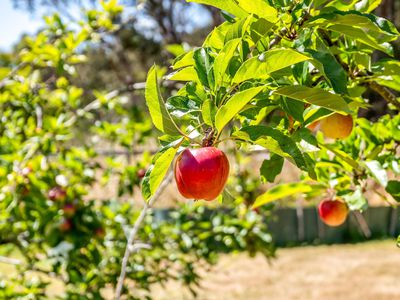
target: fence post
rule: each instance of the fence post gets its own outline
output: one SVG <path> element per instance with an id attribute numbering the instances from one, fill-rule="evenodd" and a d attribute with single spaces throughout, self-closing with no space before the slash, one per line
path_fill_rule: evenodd
<path id="1" fill-rule="evenodd" d="M 389 235 L 392 237 L 396 235 L 397 224 L 398 220 L 398 216 L 397 207 L 392 207 L 391 212 L 390 222 L 389 231 Z"/>
<path id="2" fill-rule="evenodd" d="M 304 213 L 302 204 L 300 200 L 297 200 L 296 203 L 296 211 L 298 228 L 297 229 L 298 238 L 299 242 L 304 242 L 305 238 L 305 228 Z"/>

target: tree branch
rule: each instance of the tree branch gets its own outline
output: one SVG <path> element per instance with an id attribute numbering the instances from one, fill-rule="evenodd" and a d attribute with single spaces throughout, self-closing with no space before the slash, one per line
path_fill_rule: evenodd
<path id="1" fill-rule="evenodd" d="M 288 31 L 289 30 L 285 27 L 281 29 L 277 35 L 273 38 L 269 44 L 269 49 L 270 49 L 274 46 L 280 43 L 280 42 L 287 33 Z"/>
<path id="2" fill-rule="evenodd" d="M 0 89 L 4 87 L 9 79 L 17 74 L 19 70 L 23 68 L 29 64 L 25 62 L 22 63 L 18 64 L 17 66 L 13 68 L 7 76 L 0 81 Z"/>
<path id="3" fill-rule="evenodd" d="M 172 178 L 174 173 L 170 172 L 165 179 L 151 199 L 147 202 L 145 202 L 144 206 L 139 216 L 136 220 L 134 226 L 131 231 L 128 238 L 124 256 L 122 261 L 121 268 L 121 272 L 117 283 L 115 295 L 115 300 L 120 300 L 124 282 L 126 275 L 126 271 L 130 254 L 134 251 L 138 251 L 142 248 L 146 248 L 141 244 L 135 245 L 135 238 L 143 222 L 148 211 L 158 199 L 170 182 Z"/>
<path id="4" fill-rule="evenodd" d="M 14 265 L 20 265 L 23 263 L 18 259 L 10 258 L 2 256 L 0 256 L 0 263 L 2 263 Z"/>
<path id="5" fill-rule="evenodd" d="M 368 81 L 368 86 L 374 91 L 384 98 L 387 102 L 393 104 L 399 111 L 400 109 L 400 103 L 397 99 L 397 98 L 388 88 L 384 87 L 373 81 L 369 82 Z"/>

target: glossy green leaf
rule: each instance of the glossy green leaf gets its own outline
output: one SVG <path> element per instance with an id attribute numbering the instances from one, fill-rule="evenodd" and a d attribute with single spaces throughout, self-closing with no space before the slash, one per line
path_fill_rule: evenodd
<path id="1" fill-rule="evenodd" d="M 283 110 L 290 116 L 296 120 L 301 122 L 302 124 L 304 121 L 303 117 L 304 107 L 304 103 L 300 101 L 294 101 L 291 99 L 283 98 L 280 103 Z"/>
<path id="2" fill-rule="evenodd" d="M 270 158 L 263 161 L 260 171 L 261 180 L 264 182 L 274 182 L 276 176 L 280 174 L 282 170 L 284 162 L 284 160 L 281 156 L 274 154 L 272 154 Z"/>
<path id="3" fill-rule="evenodd" d="M 174 70 L 194 65 L 193 53 L 195 53 L 192 51 L 190 51 L 177 57 L 174 61 L 172 65 L 172 67 Z"/>
<path id="4" fill-rule="evenodd" d="M 217 112 L 215 119 L 216 128 L 220 133 L 224 127 L 243 109 L 245 105 L 251 101 L 254 97 L 264 89 L 264 87 L 255 87 L 237 93 L 228 100 L 227 103 L 220 107 Z"/>
<path id="5" fill-rule="evenodd" d="M 152 119 L 154 126 L 159 130 L 165 133 L 173 135 L 179 135 L 179 132 L 174 123 L 166 108 L 159 89 L 157 77 L 156 67 L 154 65 L 149 71 L 147 78 L 146 85 L 145 93 L 146 103 L 149 109 L 150 115 Z"/>
<path id="6" fill-rule="evenodd" d="M 282 156 L 295 164 L 303 170 L 308 171 L 307 164 L 301 152 L 297 146 L 294 140 L 280 131 L 271 127 L 258 125 L 256 126 L 248 126 L 241 129 L 233 134 L 236 137 L 243 140 L 263 147 L 278 155 Z"/>
<path id="7" fill-rule="evenodd" d="M 225 35 L 224 42 L 224 44 L 226 44 L 230 41 L 234 39 L 242 38 L 246 32 L 249 26 L 253 19 L 253 16 L 249 16 L 246 18 L 240 19 L 231 25 L 228 29 Z"/>
<path id="8" fill-rule="evenodd" d="M 332 87 L 335 92 L 339 94 L 347 94 L 347 75 L 342 67 L 331 53 L 312 50 L 305 50 L 314 58 L 311 62 L 326 78 Z"/>
<path id="9" fill-rule="evenodd" d="M 194 67 L 190 66 L 181 69 L 170 74 L 166 77 L 167 80 L 180 81 L 199 81 L 197 73 Z"/>
<path id="10" fill-rule="evenodd" d="M 198 48 L 194 53 L 195 69 L 197 73 L 198 77 L 200 81 L 203 85 L 212 89 L 213 88 L 215 84 L 213 70 L 212 72 L 213 66 L 213 60 L 209 53 L 209 49 L 207 48 Z"/>
<path id="11" fill-rule="evenodd" d="M 393 41 L 398 38 L 398 33 L 396 29 L 388 23 L 384 23 L 370 15 L 364 14 L 354 11 L 346 12 L 334 11 L 334 12 L 320 15 L 311 19 L 310 21 L 306 23 L 306 26 L 311 27 L 318 26 L 326 30 L 331 30 L 345 35 L 371 47 L 382 51 L 391 54 L 391 48 L 384 44 Z"/>
<path id="12" fill-rule="evenodd" d="M 392 181 L 389 181 L 386 187 L 386 191 L 398 202 L 400 202 L 400 181 L 390 180 Z"/>
<path id="13" fill-rule="evenodd" d="M 377 8 L 380 4 L 381 4 L 382 0 L 362 0 L 355 4 L 355 6 L 356 10 L 362 12 L 370 12 Z"/>
<path id="14" fill-rule="evenodd" d="M 237 0 L 239 6 L 249 13 L 256 15 L 269 21 L 269 22 L 273 22 L 273 23 L 277 21 L 277 10 L 273 7 L 269 5 L 267 1 L 259 0 Z"/>
<path id="15" fill-rule="evenodd" d="M 235 52 L 236 51 L 241 40 L 242 39 L 238 38 L 229 41 L 218 55 L 215 60 L 214 63 L 214 74 L 217 84 L 222 82 L 224 76 L 230 62 Z"/>
<path id="16" fill-rule="evenodd" d="M 331 145 L 327 144 L 318 144 L 322 147 L 327 149 L 333 153 L 339 158 L 345 162 L 354 169 L 361 170 L 361 168 L 358 162 L 357 162 L 351 157 L 347 153 L 340 150 Z"/>
<path id="17" fill-rule="evenodd" d="M 225 11 L 237 17 L 245 17 L 249 14 L 248 13 L 238 6 L 238 4 L 233 0 L 185 0 L 188 2 L 194 2 L 207 5 L 213 6 Z"/>
<path id="18" fill-rule="evenodd" d="M 277 89 L 274 93 L 283 96 L 294 99 L 300 101 L 312 104 L 329 109 L 333 111 L 341 112 L 350 113 L 349 107 L 345 101 L 341 96 L 334 94 L 319 88 L 312 88 L 304 86 L 288 86 Z"/>
<path id="19" fill-rule="evenodd" d="M 300 62 L 310 59 L 310 57 L 291 49 L 274 49 L 263 53 L 257 57 L 250 58 L 250 59 L 244 62 L 237 72 L 233 80 L 233 83 L 240 83 L 247 80 L 252 79 L 264 79 L 268 78 L 270 73 L 280 70 L 293 65 Z"/>
<path id="20" fill-rule="evenodd" d="M 215 118 L 215 116 L 217 109 L 214 103 L 214 102 L 209 99 L 208 99 L 206 100 L 205 100 L 202 106 L 202 115 L 204 123 L 212 127 L 214 126 Z"/>
<path id="21" fill-rule="evenodd" d="M 170 147 L 157 155 L 154 160 L 152 166 L 148 170 L 142 182 L 142 192 L 143 196 L 147 201 L 155 193 L 163 180 L 174 159 L 176 154 L 178 150 L 178 147 Z"/>

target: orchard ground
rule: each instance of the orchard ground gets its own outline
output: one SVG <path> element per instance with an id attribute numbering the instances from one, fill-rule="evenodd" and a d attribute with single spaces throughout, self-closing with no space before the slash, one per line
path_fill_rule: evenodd
<path id="1" fill-rule="evenodd" d="M 393 239 L 383 241 L 374 241 L 356 244 L 313 246 L 279 249 L 277 258 L 269 263 L 264 257 L 258 256 L 251 258 L 244 254 L 224 255 L 216 266 L 203 274 L 202 289 L 198 290 L 198 300 L 252 300 L 275 299 L 310 299 L 336 300 L 340 299 L 387 300 L 400 299 L 400 287 L 398 283 L 400 259 L 400 252 Z M 153 294 L 155 300 L 190 300 L 194 299 L 187 290 L 176 283 L 171 282 L 164 287 L 157 287 Z M 48 299 L 52 299 L 63 290 L 62 283 L 53 280 Z M 13 267 L 0 263 L 0 272 L 4 274 L 14 271 Z M 112 299 L 112 293 L 103 291 L 107 298 Z"/>
<path id="2" fill-rule="evenodd" d="M 224 256 L 213 270 L 204 275 L 203 289 L 199 291 L 198 300 L 240 300 L 287 299 L 294 300 L 313 299 L 336 300 L 342 299 L 385 300 L 400 299 L 400 288 L 398 280 L 400 273 L 400 251 L 393 240 L 375 241 L 357 244 L 336 245 L 328 246 L 313 246 L 279 249 L 277 259 L 272 260 L 270 264 L 262 256 L 258 256 L 253 259 L 243 254 Z M 174 284 L 169 284 L 166 289 L 160 288 L 155 294 L 155 300 L 185 300 L 194 299 L 188 292 L 181 290 Z"/>

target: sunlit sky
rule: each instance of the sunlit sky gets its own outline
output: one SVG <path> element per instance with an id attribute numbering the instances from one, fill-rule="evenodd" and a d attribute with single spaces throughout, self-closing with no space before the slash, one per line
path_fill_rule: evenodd
<path id="1" fill-rule="evenodd" d="M 0 0 L 0 50 L 10 50 L 13 44 L 17 42 L 22 34 L 26 33 L 31 34 L 36 32 L 44 23 L 42 16 L 45 12 L 44 11 L 38 12 L 33 15 L 25 11 L 14 9 L 11 0 Z M 200 11 L 197 5 L 185 12 L 192 21 L 201 26 L 206 24 L 211 21 L 208 15 Z M 150 21 L 147 19 L 143 19 L 139 22 L 141 26 L 146 27 L 146 21 Z M 72 12 L 79 14 L 79 10 L 72 8 Z"/>
<path id="2" fill-rule="evenodd" d="M 14 9 L 11 0 L 0 0 L 0 49 L 6 50 L 10 49 L 11 46 L 18 41 L 19 37 L 24 33 L 34 33 L 43 23 L 42 18 L 38 15 L 32 16 L 27 12 Z"/>

